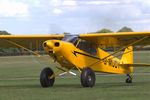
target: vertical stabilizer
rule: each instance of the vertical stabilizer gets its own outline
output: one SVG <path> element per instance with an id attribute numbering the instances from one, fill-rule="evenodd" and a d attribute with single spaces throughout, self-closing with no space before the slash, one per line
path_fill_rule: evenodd
<path id="1" fill-rule="evenodd" d="M 121 59 L 121 63 L 124 64 L 133 64 L 133 48 L 134 47 L 130 46 L 126 48 Z"/>

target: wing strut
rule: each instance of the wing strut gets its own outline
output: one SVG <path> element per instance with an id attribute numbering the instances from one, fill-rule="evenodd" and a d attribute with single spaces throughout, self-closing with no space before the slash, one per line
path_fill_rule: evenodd
<path id="1" fill-rule="evenodd" d="M 38 56 L 39 58 L 41 55 L 27 48 L 25 48 L 25 47 L 18 44 L 12 41 L 5 39 L 3 39 L 9 43 L 21 48 L 30 52 Z"/>
<path id="2" fill-rule="evenodd" d="M 146 36 L 138 40 L 133 42 L 133 43 L 128 44 L 127 46 L 123 47 L 111 54 L 107 56 L 100 60 L 104 60 L 113 55 L 114 55 L 123 50 L 130 46 L 131 46 L 139 42 L 140 42 L 145 39 L 149 37 L 150 36 Z"/>

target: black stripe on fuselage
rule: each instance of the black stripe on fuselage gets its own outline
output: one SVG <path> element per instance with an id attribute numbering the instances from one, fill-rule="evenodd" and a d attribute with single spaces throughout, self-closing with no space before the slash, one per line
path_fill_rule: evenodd
<path id="1" fill-rule="evenodd" d="M 76 51 L 72 52 L 77 58 L 77 54 L 78 54 L 90 57 L 96 59 L 100 60 L 100 58 L 90 55 Z"/>

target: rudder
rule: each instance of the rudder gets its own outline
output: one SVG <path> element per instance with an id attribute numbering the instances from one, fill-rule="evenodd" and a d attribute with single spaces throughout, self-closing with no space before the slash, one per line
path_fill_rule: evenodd
<path id="1" fill-rule="evenodd" d="M 130 46 L 126 48 L 124 52 L 120 62 L 122 64 L 126 64 L 124 65 L 128 64 L 131 66 L 126 66 L 128 67 L 124 69 L 126 69 L 128 73 L 132 73 L 133 71 L 133 46 Z"/>
<path id="2" fill-rule="evenodd" d="M 121 59 L 121 63 L 124 64 L 133 64 L 133 46 L 130 46 L 126 48 Z"/>

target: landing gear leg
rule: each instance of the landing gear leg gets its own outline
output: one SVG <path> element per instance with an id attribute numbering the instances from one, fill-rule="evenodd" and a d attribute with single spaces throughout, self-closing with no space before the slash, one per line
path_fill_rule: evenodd
<path id="1" fill-rule="evenodd" d="M 128 83 L 132 83 L 132 78 L 130 74 L 127 74 L 127 78 L 125 82 Z"/>

